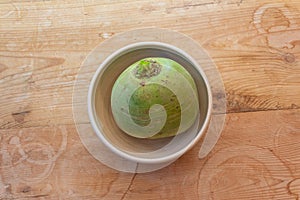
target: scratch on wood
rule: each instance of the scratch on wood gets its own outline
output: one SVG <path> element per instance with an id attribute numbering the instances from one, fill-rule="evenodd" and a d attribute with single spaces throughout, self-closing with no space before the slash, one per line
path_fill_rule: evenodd
<path id="1" fill-rule="evenodd" d="M 129 185 L 128 184 L 127 190 L 126 190 L 121 198 L 121 200 L 124 200 L 132 185 L 137 174 L 138 173 L 135 173 L 132 178 Z"/>
<path id="2" fill-rule="evenodd" d="M 33 195 L 22 197 L 28 199 L 26 198 L 30 199 L 37 198 L 45 197 L 49 197 L 49 194 L 40 194 L 36 195 Z"/>
<path id="3" fill-rule="evenodd" d="M 24 120 L 26 115 L 32 111 L 26 110 L 28 111 L 24 111 L 12 113 L 12 115 L 14 119 L 17 123 L 22 123 Z"/>
<path id="4" fill-rule="evenodd" d="M 213 5 L 222 5 L 220 4 L 226 5 L 230 5 L 235 4 L 239 6 L 245 1 L 243 0 L 229 0 L 225 1 L 219 0 L 217 1 L 216 0 L 212 1 L 203 3 L 187 4 L 182 5 L 184 6 L 175 6 L 168 8 L 171 9 L 186 8 L 193 7 L 197 7 Z"/>
<path id="5" fill-rule="evenodd" d="M 20 115 L 24 115 L 30 113 L 32 111 L 21 111 L 23 112 L 18 112 L 12 113 L 13 116 Z"/>
<path id="6" fill-rule="evenodd" d="M 196 7 L 205 6 L 209 5 L 213 5 L 216 3 L 214 2 L 205 2 L 207 3 L 202 3 L 192 4 L 188 4 L 181 6 L 176 6 L 170 7 L 167 9 L 177 9 L 181 8 Z"/>

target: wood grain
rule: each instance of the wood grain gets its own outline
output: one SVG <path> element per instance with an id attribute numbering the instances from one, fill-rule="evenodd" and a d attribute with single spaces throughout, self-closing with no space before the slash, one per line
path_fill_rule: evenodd
<path id="1" fill-rule="evenodd" d="M 135 199 L 229 199 L 290 199 L 299 193 L 298 187 L 300 176 L 299 153 L 298 142 L 300 138 L 299 132 L 300 126 L 300 112 L 296 110 L 287 110 L 285 111 L 268 111 L 228 114 L 226 127 L 218 144 L 208 157 L 202 160 L 197 159 L 199 147 L 194 148 L 173 164 L 159 171 L 145 174 L 137 174 L 132 178 L 132 174 L 120 173 L 103 165 L 92 157 L 79 142 L 79 138 L 73 125 L 67 125 L 48 127 L 1 130 L 1 151 L 2 155 L 1 170 L 2 198 L 32 198 L 36 196 L 42 196 L 48 199 L 98 199 L 102 197 L 108 199 Z M 24 150 L 24 156 L 20 149 Z M 67 136 L 67 140 L 62 139 Z"/>
<path id="2" fill-rule="evenodd" d="M 300 199 L 300 166 L 298 142 L 300 138 L 300 6 L 299 0 L 251 0 L 209 0 L 121 1 L 32 1 L 2 0 L 0 4 L 0 199 L 281 199 Z M 78 70 L 88 53 L 100 43 L 121 32 L 144 27 L 168 28 L 188 35 L 205 48 L 219 69 L 224 81 L 227 97 L 227 121 L 220 140 L 209 156 L 202 160 L 197 159 L 199 146 L 194 148 L 170 166 L 159 171 L 147 174 L 131 174 L 121 173 L 108 168 L 96 160 L 85 150 L 77 134 L 72 115 L 72 91 Z"/>

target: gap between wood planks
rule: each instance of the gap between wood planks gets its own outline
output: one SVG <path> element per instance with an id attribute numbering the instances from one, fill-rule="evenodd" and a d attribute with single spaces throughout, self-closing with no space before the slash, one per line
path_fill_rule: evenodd
<path id="1" fill-rule="evenodd" d="M 74 126 L 74 128 L 76 128 L 74 122 L 70 123 L 65 123 L 61 124 L 57 123 L 56 124 L 38 125 L 34 125 L 22 127 L 20 125 L 20 127 L 2 128 L 0 128 L 0 131 L 17 130 L 23 129 L 38 128 L 49 128 L 59 126 Z M 270 112 L 274 112 L 279 111 L 277 112 L 292 111 L 292 110 L 299 111 L 300 113 L 300 108 L 287 108 L 283 109 L 283 108 L 281 109 L 274 109 L 258 110 L 254 110 L 250 111 L 246 110 L 247 111 L 231 112 L 226 112 L 226 116 L 227 115 L 244 114 L 249 113 Z M 84 124 L 89 124 L 89 122 L 84 122 L 82 123 L 77 123 L 81 125 Z M 217 113 L 214 115 L 222 115 L 225 113 Z"/>

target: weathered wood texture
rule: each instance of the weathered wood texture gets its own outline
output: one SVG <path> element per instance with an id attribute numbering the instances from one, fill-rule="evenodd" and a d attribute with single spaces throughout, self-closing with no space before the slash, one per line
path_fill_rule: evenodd
<path id="1" fill-rule="evenodd" d="M 0 199 L 161 199 L 296 199 L 300 198 L 300 98 L 300 2 L 296 0 L 257 1 L 253 0 L 217 0 L 119 1 L 11 1 L 1 0 L 0 8 Z M 72 89 L 80 65 L 89 52 L 100 43 L 116 34 L 129 30 L 144 27 L 155 27 L 172 29 L 187 34 L 206 49 L 218 67 L 224 80 L 227 97 L 227 118 L 225 128 L 217 145 L 207 158 L 201 160 L 197 159 L 198 148 L 194 148 L 176 162 L 166 168 L 152 173 L 135 175 L 118 172 L 108 168 L 97 161 L 85 150 L 77 134 L 72 117 Z"/>

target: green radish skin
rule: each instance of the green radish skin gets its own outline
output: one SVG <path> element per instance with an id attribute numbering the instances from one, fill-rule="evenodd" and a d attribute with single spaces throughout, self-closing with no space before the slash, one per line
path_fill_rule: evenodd
<path id="1" fill-rule="evenodd" d="M 114 119 L 119 128 L 133 137 L 154 139 L 174 136 L 185 131 L 193 125 L 199 113 L 199 108 L 197 91 L 195 83 L 190 74 L 179 64 L 172 60 L 164 58 L 146 58 L 131 65 L 120 75 L 113 86 L 111 100 L 111 106 Z"/>
<path id="2" fill-rule="evenodd" d="M 159 84 L 152 83 L 139 88 L 134 92 L 129 101 L 129 112 L 133 121 L 137 124 L 141 126 L 146 126 L 150 124 L 151 120 L 149 115 L 149 111 L 152 106 L 156 104 L 164 106 L 167 116 L 167 120 L 166 118 L 167 123 L 165 123 L 163 127 L 159 133 L 152 137 L 158 137 L 162 136 L 166 137 L 169 136 L 173 136 L 178 130 L 180 125 L 181 117 L 181 109 L 180 104 L 175 94 L 171 90 L 166 87 Z"/>

